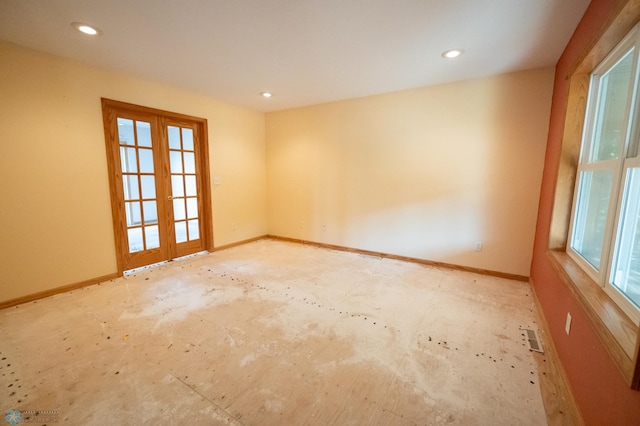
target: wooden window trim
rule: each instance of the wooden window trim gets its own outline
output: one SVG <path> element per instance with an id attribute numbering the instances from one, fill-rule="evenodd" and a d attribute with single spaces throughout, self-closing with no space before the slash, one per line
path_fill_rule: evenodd
<path id="1" fill-rule="evenodd" d="M 584 54 L 575 62 L 566 78 L 569 82 L 569 90 L 560 157 L 558 168 L 547 255 L 553 268 L 557 271 L 562 281 L 586 314 L 592 325 L 595 332 L 602 342 L 629 387 L 636 390 L 640 390 L 640 329 L 606 293 L 566 252 L 576 175 L 582 138 L 591 73 L 605 57 L 631 30 L 640 19 L 640 0 L 629 0 L 614 10 L 598 32 L 594 36 Z"/>

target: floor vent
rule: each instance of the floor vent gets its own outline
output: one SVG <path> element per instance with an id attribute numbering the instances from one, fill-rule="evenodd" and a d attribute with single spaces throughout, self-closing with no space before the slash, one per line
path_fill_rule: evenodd
<path id="1" fill-rule="evenodd" d="M 544 353 L 544 351 L 540 340 L 536 331 L 531 329 L 525 329 L 527 335 L 526 336 L 529 345 L 529 349 L 532 351 L 541 352 L 539 353 Z"/>

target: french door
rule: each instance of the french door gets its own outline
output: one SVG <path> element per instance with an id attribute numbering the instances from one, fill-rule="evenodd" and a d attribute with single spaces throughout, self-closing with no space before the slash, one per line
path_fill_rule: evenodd
<path id="1" fill-rule="evenodd" d="M 119 272 L 183 256 L 212 248 L 213 236 L 212 232 L 206 120 L 174 113 L 103 99 L 102 104 L 110 182 L 111 202 Z"/>

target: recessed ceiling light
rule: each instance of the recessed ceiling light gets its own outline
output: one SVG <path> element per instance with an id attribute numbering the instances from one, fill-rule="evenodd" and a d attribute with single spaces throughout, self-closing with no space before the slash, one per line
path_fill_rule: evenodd
<path id="1" fill-rule="evenodd" d="M 444 52 L 442 54 L 443 57 L 446 58 L 450 59 L 455 58 L 463 54 L 463 50 L 459 49 L 452 49 Z"/>
<path id="2" fill-rule="evenodd" d="M 262 97 L 268 98 L 272 97 L 272 93 L 268 92 L 262 92 L 260 93 Z"/>
<path id="3" fill-rule="evenodd" d="M 71 25 L 72 27 L 81 32 L 88 35 L 98 35 L 103 34 L 101 30 L 95 27 L 85 24 L 77 22 L 73 22 Z"/>

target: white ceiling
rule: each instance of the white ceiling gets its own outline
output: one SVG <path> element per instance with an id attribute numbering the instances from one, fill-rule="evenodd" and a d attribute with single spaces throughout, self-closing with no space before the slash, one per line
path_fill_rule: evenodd
<path id="1" fill-rule="evenodd" d="M 555 65 L 590 0 L 98 0 L 0 0 L 0 39 L 66 57 L 187 88 L 224 101 L 263 111 L 270 111 L 370 95 L 507 72 Z M 77 21 L 97 26 L 104 34 L 92 38 L 78 32 L 69 25 Z M 454 60 L 443 60 L 441 53 L 450 48 L 463 48 L 464 55 Z M 258 96 L 261 91 L 271 91 L 275 94 L 270 100 Z"/>

